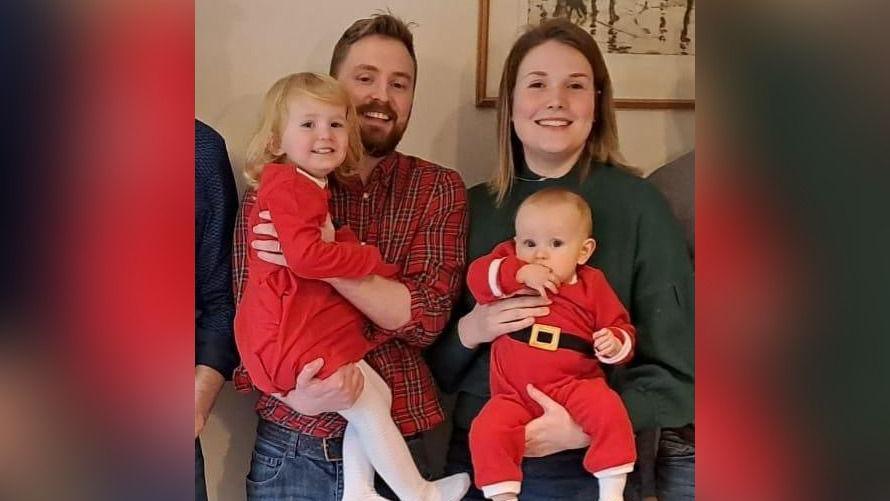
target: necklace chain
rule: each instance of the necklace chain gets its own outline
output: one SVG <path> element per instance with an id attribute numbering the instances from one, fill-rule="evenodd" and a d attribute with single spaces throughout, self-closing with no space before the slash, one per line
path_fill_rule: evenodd
<path id="1" fill-rule="evenodd" d="M 543 182 L 552 179 L 552 178 L 547 177 L 543 177 L 535 179 L 523 177 L 519 175 L 517 175 L 513 176 L 517 179 L 524 181 L 531 182 Z"/>

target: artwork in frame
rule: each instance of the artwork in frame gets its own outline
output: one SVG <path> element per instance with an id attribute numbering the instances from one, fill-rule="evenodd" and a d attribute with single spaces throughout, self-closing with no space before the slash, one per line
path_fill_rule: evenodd
<path id="1" fill-rule="evenodd" d="M 566 17 L 592 35 L 603 52 L 615 90 L 616 107 L 626 109 L 695 109 L 695 76 L 694 61 L 695 43 L 694 0 L 479 0 L 476 106 L 493 107 L 496 103 L 501 72 L 511 45 L 526 27 L 554 17 Z"/>

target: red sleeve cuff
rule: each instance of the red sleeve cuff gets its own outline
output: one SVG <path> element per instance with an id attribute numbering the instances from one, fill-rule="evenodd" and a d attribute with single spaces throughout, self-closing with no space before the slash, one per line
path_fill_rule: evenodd
<path id="1" fill-rule="evenodd" d="M 516 277 L 518 272 L 526 263 L 513 256 L 508 256 L 500 260 L 500 266 L 497 272 L 497 282 L 503 296 L 512 294 L 523 288 L 523 284 L 517 281 Z"/>

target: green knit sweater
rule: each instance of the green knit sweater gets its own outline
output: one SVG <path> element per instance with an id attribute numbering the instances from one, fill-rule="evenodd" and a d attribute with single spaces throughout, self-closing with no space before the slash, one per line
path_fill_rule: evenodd
<path id="1" fill-rule="evenodd" d="M 498 208 L 486 185 L 477 185 L 469 190 L 470 225 L 468 263 L 492 250 L 495 245 L 514 236 L 514 216 L 520 202 L 534 192 L 546 187 L 559 186 L 574 190 L 583 196 L 592 207 L 597 248 L 587 264 L 602 270 L 629 312 L 637 331 L 637 344 L 633 361 L 625 367 L 606 367 L 610 386 L 623 397 L 636 431 L 660 427 L 679 427 L 693 422 L 694 375 L 693 274 L 683 234 L 661 194 L 649 183 L 613 166 L 594 164 L 586 178 L 580 183 L 577 168 L 562 178 L 532 181 L 517 179 L 502 207 Z M 427 353 L 427 359 L 440 386 L 446 393 L 457 393 L 454 424 L 465 431 L 489 397 L 489 345 L 470 350 L 460 343 L 457 333 L 457 320 L 473 308 L 475 301 L 465 288 L 454 310 L 450 324 Z M 528 179 L 538 179 L 527 168 L 519 176 Z"/>

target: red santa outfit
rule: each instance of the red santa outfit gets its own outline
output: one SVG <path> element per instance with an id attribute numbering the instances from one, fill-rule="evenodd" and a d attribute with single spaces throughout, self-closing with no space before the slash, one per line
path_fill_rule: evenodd
<path id="1" fill-rule="evenodd" d="M 526 386 L 532 384 L 563 406 L 592 440 L 584 459 L 584 468 L 599 478 L 630 473 L 636 458 L 633 431 L 627 412 L 618 394 L 607 386 L 600 363 L 594 358 L 592 334 L 602 328 L 609 328 L 622 342 L 621 352 L 610 358 L 599 357 L 600 362 L 611 364 L 625 363 L 631 360 L 636 331 L 629 321 L 629 315 L 600 270 L 584 265 L 577 267 L 575 282 L 560 286 L 558 295 L 551 295 L 550 314 L 536 319 L 535 327 L 495 339 L 491 349 L 490 378 L 492 397 L 472 423 L 469 437 L 476 484 L 487 497 L 506 492 L 520 493 L 522 474 L 520 465 L 524 453 L 525 425 L 544 411 L 528 396 Z M 525 286 L 516 280 L 516 272 L 526 264 L 516 257 L 515 245 L 512 240 L 500 244 L 489 254 L 474 261 L 468 270 L 468 285 L 477 302 L 484 304 L 514 293 Z"/>
<path id="2" fill-rule="evenodd" d="M 372 274 L 391 275 L 397 271 L 396 266 L 384 264 L 378 248 L 361 244 L 347 227 L 336 231 L 335 242 L 322 242 L 320 228 L 327 222 L 329 194 L 325 181 L 313 177 L 292 165 L 269 164 L 263 168 L 257 203 L 253 206 L 249 218 L 250 227 L 260 223 L 258 212 L 268 210 L 274 219 L 279 241 L 288 266 L 278 266 L 259 259 L 254 251 L 249 254 L 250 275 L 235 318 L 235 335 L 242 362 L 256 387 L 265 393 L 286 393 L 294 388 L 296 376 L 305 364 L 317 358 L 324 358 L 324 366 L 316 377 L 324 379 L 345 363 L 360 361 L 375 345 L 363 336 L 368 324 L 364 316 L 329 285 L 319 279 L 332 277 L 357 278 Z"/>

